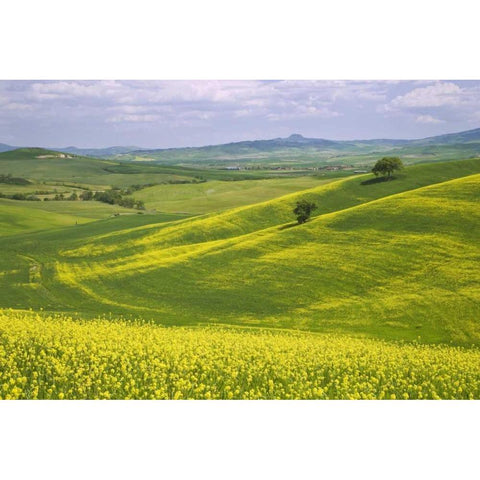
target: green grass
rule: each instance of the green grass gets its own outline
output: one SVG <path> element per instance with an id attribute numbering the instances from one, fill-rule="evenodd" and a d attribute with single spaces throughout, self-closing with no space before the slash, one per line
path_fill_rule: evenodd
<path id="1" fill-rule="evenodd" d="M 303 177 L 262 180 L 255 180 L 236 182 L 212 181 L 198 184 L 160 185 L 147 188 L 135 193 L 135 197 L 144 201 L 147 208 L 167 212 L 187 212 L 197 214 L 207 213 L 264 201 L 297 191 L 311 188 L 336 180 L 332 179 L 322 179 L 318 177 L 309 176 Z"/>
<path id="2" fill-rule="evenodd" d="M 480 342 L 479 324 L 480 274 L 477 267 L 480 256 L 479 237 L 480 159 L 409 167 L 393 181 L 363 184 L 371 175 L 349 178 L 261 203 L 189 219 L 159 223 L 132 215 L 50 232 L 32 233 L 0 239 L 2 275 L 0 282 L 0 306 L 81 312 L 87 316 L 108 313 L 147 317 L 168 325 L 219 323 L 336 332 L 384 338 L 467 344 Z M 319 205 L 318 216 L 304 226 L 294 226 L 291 209 L 298 198 L 311 198 Z M 32 267 L 41 273 L 32 277 Z"/>
<path id="3" fill-rule="evenodd" d="M 56 189 L 59 192 L 68 192 L 73 190 L 72 188 L 68 188 L 44 184 L 40 183 L 25 185 L 4 184 L 0 183 L 0 193 L 7 195 L 16 194 L 14 193 L 34 194 L 38 191 L 48 191 L 53 193 Z"/>
<path id="4" fill-rule="evenodd" d="M 109 236 L 88 246 L 64 251 L 55 272 L 63 284 L 82 293 L 95 310 L 102 301 L 106 310 L 138 312 L 172 324 L 212 322 L 363 334 L 385 338 L 420 339 L 430 342 L 453 341 L 460 343 L 479 342 L 480 329 L 476 319 L 479 313 L 480 274 L 475 267 L 480 259 L 480 213 L 478 206 L 480 195 L 480 174 L 473 177 L 390 197 L 336 213 L 319 217 L 303 227 L 282 228 L 277 226 L 243 236 L 179 245 L 177 234 L 184 228 L 184 223 L 157 229 L 154 234 L 131 235 L 130 241 L 117 243 Z M 193 221 L 196 227 L 210 219 Z"/>
<path id="5" fill-rule="evenodd" d="M 0 199 L 0 235 L 11 235 L 26 231 L 43 230 L 64 226 L 70 226 L 109 217 L 116 213 L 127 214 L 136 214 L 136 210 L 121 207 L 98 202 L 66 201 L 51 201 L 47 202 L 27 201 L 18 201 L 6 199 Z"/>
<path id="6" fill-rule="evenodd" d="M 140 216 L 138 210 L 125 208 L 94 201 L 50 201 L 46 202 L 28 201 L 18 201 L 6 199 L 0 199 L 0 236 L 15 235 L 20 233 L 62 227 L 70 227 L 111 217 L 116 214 Z M 148 212 L 141 216 L 147 217 L 147 223 L 185 218 L 185 215 L 159 214 L 152 215 Z"/>
<path id="7" fill-rule="evenodd" d="M 58 183 L 60 188 L 63 182 L 69 185 L 90 186 L 94 188 L 123 187 L 130 185 L 139 184 L 159 183 L 179 180 L 190 181 L 192 177 L 168 172 L 164 173 L 161 169 L 153 172 L 144 169 L 135 174 L 128 171 L 117 173 L 115 169 L 117 162 L 86 157 L 73 156 L 69 158 L 37 158 L 45 155 L 45 151 L 25 152 L 16 150 L 0 153 L 0 168 L 2 173 L 10 173 L 15 176 L 22 176 L 35 182 Z"/>
<path id="8" fill-rule="evenodd" d="M 38 208 L 32 208 L 34 203 L 44 203 L 42 202 L 35 202 L 17 201 L 5 199 L 0 199 L 0 236 L 10 235 L 14 235 L 22 232 L 46 229 L 72 225 L 89 221 L 89 219 L 68 213 L 62 212 L 53 212 Z"/>

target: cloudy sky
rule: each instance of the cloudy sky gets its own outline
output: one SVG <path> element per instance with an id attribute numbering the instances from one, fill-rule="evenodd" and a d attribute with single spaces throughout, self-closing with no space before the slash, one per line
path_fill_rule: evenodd
<path id="1" fill-rule="evenodd" d="M 115 145 L 132 145 L 150 148 L 197 146 L 243 140 L 283 137 L 296 132 L 309 137 L 335 139 L 418 138 L 480 127 L 480 81 L 190 81 L 0 81 L 0 143 L 21 146 L 63 147 L 73 145 L 79 147 L 103 147 Z"/>

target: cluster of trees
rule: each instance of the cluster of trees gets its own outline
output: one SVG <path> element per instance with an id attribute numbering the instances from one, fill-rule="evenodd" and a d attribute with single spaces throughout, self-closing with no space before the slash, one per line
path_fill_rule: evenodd
<path id="1" fill-rule="evenodd" d="M 79 200 L 86 201 L 90 201 L 94 200 L 114 205 L 118 205 L 127 208 L 134 208 L 140 210 L 145 210 L 145 206 L 143 200 L 137 200 L 129 196 L 124 196 L 124 192 L 129 190 L 112 189 L 103 192 L 99 191 L 93 192 L 90 190 L 84 190 L 79 196 L 76 192 L 72 192 L 69 196 L 63 193 L 58 193 L 52 198 L 45 197 L 43 201 L 75 201 Z M 0 192 L 0 198 L 5 198 L 24 201 L 40 201 L 42 199 L 33 194 L 17 193 L 7 195 Z"/>
<path id="2" fill-rule="evenodd" d="M 88 189 L 80 194 L 80 198 L 85 201 L 93 200 L 114 205 L 117 205 L 128 208 L 135 208 L 139 210 L 144 210 L 145 208 L 144 202 L 141 200 L 137 200 L 132 197 L 124 196 L 124 191 L 117 189 L 111 189 L 102 192 L 98 191 L 94 193 Z"/>
<path id="3" fill-rule="evenodd" d="M 189 180 L 173 180 L 175 179 L 168 180 L 164 182 L 160 182 L 159 184 L 192 184 L 205 183 L 207 180 L 204 178 L 197 176 L 196 175 L 193 179 Z"/>
<path id="4" fill-rule="evenodd" d="M 47 197 L 44 198 L 44 201 L 50 201 L 48 200 L 55 201 L 66 201 L 64 200 L 70 201 L 74 201 L 78 200 L 78 196 L 75 191 L 69 196 L 67 196 L 62 193 L 58 194 L 56 194 L 54 198 L 50 199 Z"/>
<path id="5" fill-rule="evenodd" d="M 8 184 L 23 185 L 27 185 L 32 183 L 28 180 L 24 178 L 18 177 L 14 177 L 10 174 L 0 174 L 0 183 Z"/>
<path id="6" fill-rule="evenodd" d="M 38 196 L 31 194 L 19 193 L 9 194 L 11 195 L 4 194 L 0 192 L 0 198 L 5 198 L 14 200 L 31 201 L 41 201 L 41 199 L 37 197 Z"/>
<path id="7" fill-rule="evenodd" d="M 131 185 L 125 189 L 121 190 L 121 194 L 124 195 L 130 195 L 137 191 L 138 191 L 145 188 L 157 185 L 156 183 L 151 183 L 149 184 L 139 184 Z"/>
<path id="8" fill-rule="evenodd" d="M 124 195 L 127 190 L 112 189 L 110 190 L 94 192 L 90 190 L 85 190 L 78 195 L 75 191 L 68 197 L 61 193 L 56 195 L 52 200 L 56 201 L 59 200 L 75 201 L 79 200 L 86 201 L 99 201 L 113 205 L 117 205 L 128 208 L 135 208 L 143 211 L 145 208 L 144 202 L 140 200 L 135 200 L 134 198 Z"/>

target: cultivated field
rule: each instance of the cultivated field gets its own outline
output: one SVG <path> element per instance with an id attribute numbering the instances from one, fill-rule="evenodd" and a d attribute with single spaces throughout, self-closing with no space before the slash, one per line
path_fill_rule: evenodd
<path id="1" fill-rule="evenodd" d="M 480 397 L 480 350 L 446 346 L 396 343 L 336 335 L 322 335 L 275 331 L 237 329 L 160 327 L 152 324 L 105 319 L 79 321 L 63 316 L 48 317 L 26 312 L 2 311 L 0 315 L 0 398 L 9 399 L 330 399 L 471 399 Z"/>

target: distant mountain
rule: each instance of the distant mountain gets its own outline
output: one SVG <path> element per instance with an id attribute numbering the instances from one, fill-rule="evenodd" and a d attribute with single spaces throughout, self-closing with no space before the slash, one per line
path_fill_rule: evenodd
<path id="1" fill-rule="evenodd" d="M 342 141 L 319 138 L 307 138 L 297 133 L 285 138 L 276 138 L 268 140 L 258 140 L 234 142 L 225 144 L 196 147 L 140 150 L 122 154 L 122 160 L 133 160 L 144 159 L 148 161 L 167 163 L 200 163 L 207 162 L 218 165 L 227 162 L 251 162 L 274 161 L 278 162 L 298 160 L 325 162 L 337 161 L 341 162 L 342 157 L 346 159 L 355 156 L 359 162 L 361 156 L 365 157 L 365 161 L 372 161 L 372 157 L 389 154 L 404 155 L 415 160 L 453 158 L 460 156 L 464 158 L 478 155 L 480 151 L 480 129 L 416 140 L 398 139 L 379 139 Z"/>
<path id="2" fill-rule="evenodd" d="M 420 160 L 432 155 L 437 158 L 458 157 L 477 156 L 480 152 L 480 128 L 472 130 L 412 140 L 404 139 L 332 140 L 321 138 L 309 138 L 296 133 L 284 138 L 277 138 L 265 140 L 252 140 L 197 147 L 146 149 L 135 146 L 115 146 L 103 148 L 80 148 L 72 146 L 53 150 L 61 152 L 92 157 L 125 160 L 139 160 L 172 163 L 184 163 L 208 162 L 216 164 L 224 162 L 259 161 L 265 159 L 282 162 L 305 157 L 305 160 L 323 160 L 355 156 L 376 156 L 390 152 Z M 13 150 L 19 148 L 0 143 L 0 152 Z"/>
<path id="3" fill-rule="evenodd" d="M 438 136 L 428 137 L 423 139 L 410 141 L 412 144 L 421 145 L 429 145 L 433 144 L 437 145 L 441 145 L 462 144 L 474 142 L 480 142 L 480 128 L 475 129 L 456 133 L 446 134 Z"/>
<path id="4" fill-rule="evenodd" d="M 226 153 L 240 153 L 248 150 L 265 151 L 270 151 L 279 148 L 301 148 L 309 146 L 314 146 L 319 148 L 334 147 L 340 145 L 342 142 L 323 139 L 311 138 L 306 138 L 298 134 L 293 134 L 286 138 L 278 138 L 266 140 L 258 140 L 234 142 L 224 144 L 210 145 L 199 147 L 168 148 L 166 149 L 145 149 L 137 152 L 143 155 L 147 155 L 152 153 L 182 151 L 223 151 Z M 130 153 L 137 153 L 136 151 Z"/>
<path id="5" fill-rule="evenodd" d="M 80 155 L 96 157 L 101 157 L 119 155 L 130 152 L 135 151 L 140 151 L 143 149 L 141 147 L 133 146 L 117 146 L 102 148 L 78 148 L 74 146 L 70 146 L 64 148 L 54 149 L 58 151 Z"/>
<path id="6" fill-rule="evenodd" d="M 18 148 L 18 147 L 5 144 L 1 143 L 0 144 L 0 152 L 4 152 L 14 150 Z"/>
<path id="7" fill-rule="evenodd" d="M 340 149 L 344 149 L 357 146 L 392 146 L 390 147 L 413 145 L 441 145 L 476 142 L 480 142 L 480 128 L 472 130 L 456 133 L 442 135 L 415 140 L 403 139 L 379 139 L 357 140 L 331 140 L 320 138 L 306 138 L 299 134 L 293 134 L 286 138 L 278 138 L 267 140 L 242 141 L 216 145 L 209 145 L 201 147 L 170 148 L 166 149 L 144 149 L 138 152 L 145 156 L 153 153 L 194 150 L 201 151 L 218 151 L 222 150 L 231 153 L 238 153 L 250 149 L 260 151 L 288 148 L 302 148 L 309 147 L 319 149 L 329 148 Z"/>

